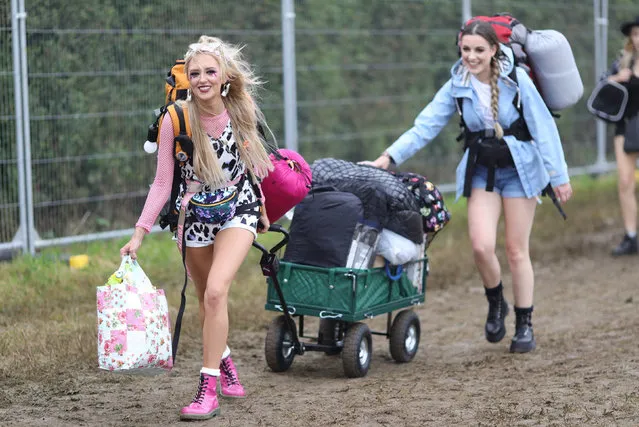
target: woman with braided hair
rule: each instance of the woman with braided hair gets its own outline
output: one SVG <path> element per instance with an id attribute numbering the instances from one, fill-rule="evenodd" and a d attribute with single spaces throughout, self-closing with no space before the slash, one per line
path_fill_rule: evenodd
<path id="1" fill-rule="evenodd" d="M 457 168 L 457 199 L 462 195 L 468 198 L 468 228 L 475 262 L 483 283 L 489 307 L 485 329 L 485 338 L 494 343 L 501 341 L 506 333 L 504 317 L 509 313 L 508 304 L 503 295 L 500 264 L 495 252 L 498 223 L 503 209 L 507 260 L 512 274 L 515 315 L 515 333 L 510 346 L 510 352 L 525 353 L 537 348 L 532 326 L 534 276 L 529 251 L 529 242 L 536 206 L 542 191 L 550 185 L 562 204 L 573 196 L 559 134 L 553 118 L 532 81 L 524 70 L 515 66 L 511 49 L 499 43 L 496 33 L 489 23 L 478 20 L 466 26 L 460 34 L 459 43 L 461 57 L 451 69 L 451 77 L 417 117 L 413 127 L 404 133 L 375 161 L 363 163 L 382 168 L 402 163 L 435 138 L 455 113 L 459 111 L 465 132 L 464 155 Z"/>

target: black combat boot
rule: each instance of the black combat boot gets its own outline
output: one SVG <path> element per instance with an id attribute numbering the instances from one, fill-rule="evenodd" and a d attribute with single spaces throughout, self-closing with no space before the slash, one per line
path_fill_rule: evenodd
<path id="1" fill-rule="evenodd" d="M 625 234 L 622 241 L 612 251 L 612 256 L 617 256 L 637 254 L 638 253 L 638 249 L 637 236 L 631 237 Z"/>
<path id="2" fill-rule="evenodd" d="M 526 353 L 536 349 L 536 342 L 534 336 L 531 320 L 533 308 L 532 306 L 527 308 L 523 308 L 515 307 L 516 323 L 516 331 L 511 343 L 510 350 L 511 353 Z"/>
<path id="3" fill-rule="evenodd" d="M 509 312 L 508 304 L 503 295 L 503 287 L 501 283 L 495 288 L 485 288 L 485 292 L 489 305 L 488 313 L 485 328 L 485 337 L 489 342 L 496 343 L 502 340 L 505 335 L 506 331 L 504 320 Z"/>

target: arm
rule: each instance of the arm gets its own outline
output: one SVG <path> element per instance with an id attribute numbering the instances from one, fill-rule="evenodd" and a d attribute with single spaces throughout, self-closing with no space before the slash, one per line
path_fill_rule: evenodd
<path id="1" fill-rule="evenodd" d="M 449 80 L 436 94 L 432 101 L 423 109 L 415 119 L 413 127 L 400 136 L 380 157 L 370 164 L 379 167 L 388 168 L 391 162 L 401 164 L 434 139 L 456 111 L 455 100 L 451 93 L 451 81 Z"/>
<path id="2" fill-rule="evenodd" d="M 172 184 L 174 171 L 173 140 L 174 139 L 172 122 L 168 114 L 163 117 L 159 139 L 159 146 L 155 178 L 148 193 L 143 210 L 136 224 L 134 233 L 130 240 L 120 251 L 122 255 L 130 254 L 134 260 L 136 257 L 136 253 L 139 248 L 144 237 L 150 230 L 170 195 Z"/>
<path id="3" fill-rule="evenodd" d="M 569 178 L 562 145 L 556 124 L 540 94 L 525 71 L 518 69 L 518 78 L 522 101 L 524 117 L 526 123 L 528 127 L 534 143 L 541 154 L 546 169 L 550 176 L 552 187 L 569 182 Z"/>
<path id="4" fill-rule="evenodd" d="M 525 70 L 518 69 L 517 73 L 522 100 L 524 119 L 527 125 L 535 145 L 540 153 L 549 176 L 551 186 L 558 189 L 559 197 L 563 203 L 569 198 L 572 192 L 570 188 L 568 170 L 559 133 L 555 122 L 543 99 Z"/>
<path id="5" fill-rule="evenodd" d="M 260 212 L 261 213 L 257 229 L 258 233 L 262 233 L 267 232 L 270 226 L 270 221 L 269 221 L 266 209 L 266 198 L 262 189 L 261 184 L 262 180 L 253 173 L 251 175 L 251 178 L 255 178 L 255 180 L 251 179 L 253 188 L 258 199 L 259 200 Z"/>
<path id="6" fill-rule="evenodd" d="M 630 68 L 626 68 L 620 69 L 620 58 L 613 62 L 611 66 L 607 72 L 603 75 L 602 79 L 606 78 L 605 79 L 619 83 L 627 82 L 630 78 L 632 73 Z"/>

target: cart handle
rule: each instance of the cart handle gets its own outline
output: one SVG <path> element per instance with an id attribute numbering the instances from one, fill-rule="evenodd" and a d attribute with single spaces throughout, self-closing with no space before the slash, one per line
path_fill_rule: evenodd
<path id="1" fill-rule="evenodd" d="M 288 243 L 290 236 L 287 230 L 279 224 L 275 224 L 271 224 L 268 230 L 270 233 L 271 231 L 283 234 L 283 239 L 279 242 L 269 250 L 268 250 L 262 245 L 256 241 L 253 242 L 252 246 L 256 248 L 261 251 L 264 255 L 273 254 L 275 253 L 284 246 Z"/>
<path id="2" fill-rule="evenodd" d="M 390 268 L 390 264 L 386 259 L 385 266 L 385 270 L 387 275 L 391 280 L 395 281 L 400 279 L 403 271 L 403 267 L 402 265 L 398 265 L 395 272 L 395 275 L 391 274 Z"/>

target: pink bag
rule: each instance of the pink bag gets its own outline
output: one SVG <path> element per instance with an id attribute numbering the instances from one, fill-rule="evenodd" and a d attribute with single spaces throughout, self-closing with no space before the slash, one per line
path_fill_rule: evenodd
<path id="1" fill-rule="evenodd" d="M 271 153 L 270 157 L 275 169 L 262 181 L 261 186 L 265 198 L 266 209 L 269 220 L 272 224 L 279 219 L 287 212 L 303 200 L 310 188 L 312 181 L 312 173 L 308 164 L 300 154 L 288 149 L 279 149 L 276 153 Z"/>

